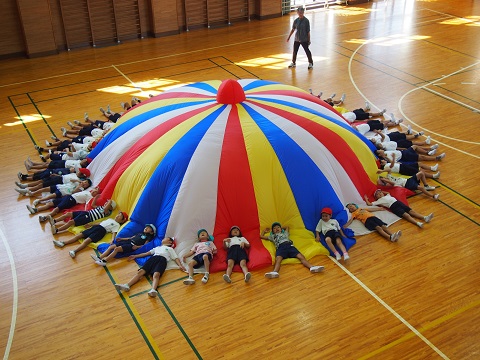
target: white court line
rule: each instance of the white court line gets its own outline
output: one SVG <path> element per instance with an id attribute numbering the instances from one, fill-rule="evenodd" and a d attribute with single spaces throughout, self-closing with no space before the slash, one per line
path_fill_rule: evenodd
<path id="1" fill-rule="evenodd" d="M 18 284 L 16 270 L 13 255 L 10 248 L 7 240 L 2 230 L 0 228 L 0 237 L 5 247 L 6 252 L 9 259 L 11 270 L 12 275 L 13 291 L 12 318 L 10 327 L 9 336 L 7 342 L 3 359 L 6 360 L 8 359 L 12 344 L 16 323 L 17 312 L 18 306 Z"/>
<path id="2" fill-rule="evenodd" d="M 348 270 L 338 261 L 330 256 L 328 257 L 335 263 L 349 276 L 376 300 L 407 327 L 417 336 L 429 346 L 433 350 L 440 356 L 444 359 L 449 359 L 444 353 L 433 344 L 414 327 L 410 324 L 400 315 L 384 301 L 362 282 L 354 275 Z"/>
<path id="3" fill-rule="evenodd" d="M 114 65 L 112 64 L 111 66 L 121 75 L 129 82 L 133 85 L 132 86 L 136 88 L 141 90 L 141 88 L 136 86 L 136 84 L 128 77 Z"/>

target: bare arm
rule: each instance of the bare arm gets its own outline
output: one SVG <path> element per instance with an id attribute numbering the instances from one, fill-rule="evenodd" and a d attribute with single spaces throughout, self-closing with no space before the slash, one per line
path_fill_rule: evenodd
<path id="1" fill-rule="evenodd" d="M 265 234 L 270 232 L 270 228 L 266 228 L 262 231 L 262 235 L 261 233 L 260 238 L 264 240 L 271 241 L 271 239 L 270 238 L 265 236 Z"/>
<path id="2" fill-rule="evenodd" d="M 364 195 L 364 199 L 367 205 L 369 206 L 373 205 L 372 204 L 369 200 L 367 195 Z"/>

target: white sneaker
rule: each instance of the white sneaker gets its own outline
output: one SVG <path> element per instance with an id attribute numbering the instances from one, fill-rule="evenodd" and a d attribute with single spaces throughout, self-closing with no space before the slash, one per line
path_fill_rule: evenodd
<path id="1" fill-rule="evenodd" d="M 349 256 L 348 253 L 344 253 L 344 261 L 345 261 L 351 258 Z"/>
<path id="2" fill-rule="evenodd" d="M 367 101 L 365 101 L 365 106 L 364 110 L 367 111 L 369 111 L 371 108 L 370 103 Z"/>
<path id="3" fill-rule="evenodd" d="M 437 144 L 435 144 L 431 146 L 430 149 L 433 150 L 438 149 L 439 145 Z"/>
<path id="4" fill-rule="evenodd" d="M 75 258 L 76 254 L 77 253 L 73 250 L 69 251 L 69 254 L 71 258 Z"/>
<path id="5" fill-rule="evenodd" d="M 72 128 L 74 127 L 74 124 L 70 121 L 68 121 L 67 124 L 68 125 Z"/>
<path id="6" fill-rule="evenodd" d="M 107 262 L 105 260 L 101 259 L 97 261 L 94 262 L 97 264 L 97 265 L 105 267 L 107 264 Z"/>
<path id="7" fill-rule="evenodd" d="M 437 171 L 438 169 L 438 165 L 439 167 L 438 163 L 436 164 L 435 165 L 430 167 L 430 170 L 433 171 Z"/>
<path id="8" fill-rule="evenodd" d="M 436 157 L 436 160 L 443 160 L 441 159 L 445 158 L 446 154 L 444 153 L 441 154 Z"/>
<path id="9" fill-rule="evenodd" d="M 270 272 L 265 273 L 265 277 L 270 279 L 274 278 L 278 278 L 279 277 L 279 273 L 274 271 Z"/>
<path id="10" fill-rule="evenodd" d="M 340 253 L 336 252 L 338 253 L 335 254 L 337 262 L 339 259 L 340 261 L 342 257 L 341 257 Z"/>
<path id="11" fill-rule="evenodd" d="M 251 277 L 251 273 L 249 272 L 248 271 L 245 275 L 244 280 L 247 284 L 248 283 Z"/>
<path id="12" fill-rule="evenodd" d="M 152 289 L 148 292 L 148 296 L 151 297 L 156 297 L 157 295 L 157 291 L 154 289 Z"/>
<path id="13" fill-rule="evenodd" d="M 292 62 L 292 63 L 289 64 L 291 65 L 288 65 L 288 68 L 295 68 L 296 66 L 296 64 Z"/>
<path id="14" fill-rule="evenodd" d="M 435 214 L 431 213 L 430 214 L 424 217 L 425 222 L 428 223 L 430 222 L 434 215 Z"/>
<path id="15" fill-rule="evenodd" d="M 382 115 L 386 113 L 387 111 L 387 109 L 385 108 L 379 113 Z"/>
<path id="16" fill-rule="evenodd" d="M 309 71 L 311 69 L 313 69 L 313 63 L 309 63 L 308 66 Z"/>
<path id="17" fill-rule="evenodd" d="M 402 231 L 400 230 L 396 232 L 396 240 L 398 241 L 400 238 L 402 234 Z"/>
<path id="18" fill-rule="evenodd" d="M 196 282 L 195 281 L 192 277 L 189 277 L 182 282 L 186 285 L 192 285 Z"/>
<path id="19" fill-rule="evenodd" d="M 55 220 L 51 215 L 47 215 L 47 218 L 50 224 L 50 225 L 55 226 L 56 222 L 55 224 Z"/>
<path id="20" fill-rule="evenodd" d="M 407 134 L 410 134 L 408 135 L 412 134 L 412 129 L 411 125 L 408 125 L 407 128 Z"/>
<path id="21" fill-rule="evenodd" d="M 433 174 L 433 178 L 436 179 L 438 179 L 440 176 L 440 171 L 436 172 L 438 173 Z"/>
<path id="22" fill-rule="evenodd" d="M 324 269 L 324 267 L 322 266 L 311 266 L 313 267 L 309 267 L 311 268 L 309 269 L 311 273 L 318 273 L 323 271 Z"/>
<path id="23" fill-rule="evenodd" d="M 105 114 L 106 111 L 102 108 L 104 107 L 100 107 L 99 109 L 102 114 Z"/>
<path id="24" fill-rule="evenodd" d="M 312 95 L 314 95 L 312 90 L 313 89 L 309 88 L 309 93 Z"/>
<path id="25" fill-rule="evenodd" d="M 340 101 L 343 102 L 344 102 L 346 98 L 346 94 L 344 92 L 341 96 Z"/>
<path id="26" fill-rule="evenodd" d="M 436 189 L 436 187 L 432 186 L 424 186 L 424 188 L 428 191 L 432 191 Z"/>
<path id="27" fill-rule="evenodd" d="M 53 145 L 47 140 L 45 140 L 45 143 L 47 147 L 49 147 Z"/>
<path id="28" fill-rule="evenodd" d="M 37 199 L 33 201 L 32 204 L 35 208 L 40 202 L 40 199 Z M 47 218 L 48 220 L 48 217 Z"/>
<path id="29" fill-rule="evenodd" d="M 195 284 L 195 279 L 189 276 L 187 279 L 183 280 L 183 283 L 186 285 L 191 285 Z"/>
<path id="30" fill-rule="evenodd" d="M 97 261 L 101 261 L 101 259 L 97 256 L 95 255 L 97 254 L 90 254 L 91 258 L 96 262 Z"/>
<path id="31" fill-rule="evenodd" d="M 397 123 L 397 119 L 396 121 L 395 117 L 393 113 L 390 113 L 391 121 L 395 123 Z"/>
<path id="32" fill-rule="evenodd" d="M 390 241 L 393 242 L 397 242 L 398 238 L 398 232 L 396 232 L 391 235 L 390 236 Z"/>
<path id="33" fill-rule="evenodd" d="M 438 200 L 440 195 L 441 194 L 435 194 L 433 197 L 434 200 Z"/>
<path id="34" fill-rule="evenodd" d="M 81 125 L 81 122 L 78 120 L 74 120 L 74 123 L 77 125 Z"/>
<path id="35" fill-rule="evenodd" d="M 127 284 L 114 284 L 115 288 L 120 291 L 126 291 L 126 292 L 130 291 L 130 286 Z"/>
<path id="36" fill-rule="evenodd" d="M 428 135 L 425 141 L 425 142 L 428 146 L 431 142 L 431 137 L 429 136 Z"/>
<path id="37" fill-rule="evenodd" d="M 84 120 L 87 120 L 88 118 L 88 114 L 86 111 L 84 114 Z"/>
<path id="38" fill-rule="evenodd" d="M 14 190 L 18 192 L 19 194 L 24 195 L 26 196 L 28 191 L 28 189 L 21 189 L 15 188 Z"/>
<path id="39" fill-rule="evenodd" d="M 421 228 L 423 228 L 423 225 L 425 225 L 421 222 L 417 222 L 417 226 Z"/>
<path id="40" fill-rule="evenodd" d="M 202 279 L 202 283 L 206 284 L 208 282 L 209 278 L 209 273 L 205 273 L 203 278 Z"/>
<path id="41" fill-rule="evenodd" d="M 54 245 L 58 247 L 64 247 L 65 245 L 62 241 L 54 240 L 53 241 Z"/>
<path id="42" fill-rule="evenodd" d="M 432 156 L 436 154 L 437 150 L 435 149 L 431 150 L 427 153 L 429 156 Z"/>
<path id="43" fill-rule="evenodd" d="M 226 274 L 224 274 L 223 277 L 224 281 L 228 283 L 231 283 L 231 278 Z"/>

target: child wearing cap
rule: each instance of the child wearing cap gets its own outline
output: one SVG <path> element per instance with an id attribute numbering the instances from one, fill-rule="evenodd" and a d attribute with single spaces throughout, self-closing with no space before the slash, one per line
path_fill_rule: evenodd
<path id="1" fill-rule="evenodd" d="M 418 219 L 423 220 L 427 223 L 429 223 L 433 217 L 433 212 L 426 216 L 420 214 L 415 211 L 402 202 L 398 200 L 392 196 L 387 192 L 377 189 L 374 194 L 375 202 L 370 202 L 367 195 L 364 196 L 366 204 L 369 206 L 373 205 L 376 206 L 381 206 L 390 209 L 390 211 L 399 217 L 403 218 L 423 229 L 424 224 L 420 221 L 415 220 Z"/>
<path id="2" fill-rule="evenodd" d="M 385 238 L 393 242 L 397 242 L 403 232 L 399 231 L 393 233 L 388 229 L 386 224 L 380 219 L 370 212 L 384 210 L 379 207 L 375 208 L 371 208 L 367 209 L 361 208 L 355 203 L 348 203 L 346 206 L 351 215 L 351 217 L 347 223 L 342 228 L 346 228 L 356 219 L 362 222 L 368 230 L 372 231 L 376 231 Z"/>
<path id="3" fill-rule="evenodd" d="M 155 237 L 156 233 L 156 229 L 155 225 L 151 224 L 146 224 L 142 232 L 136 234 L 128 238 L 116 238 L 114 242 L 112 241 L 109 247 L 98 257 L 93 254 L 91 256 L 97 265 L 106 266 L 107 262 L 111 259 L 115 257 L 119 253 L 131 253 L 138 249 L 149 242 Z"/>
<path id="4" fill-rule="evenodd" d="M 349 259 L 349 256 L 345 247 L 342 241 L 342 236 L 346 237 L 341 228 L 337 220 L 332 218 L 333 213 L 331 208 L 326 207 L 321 210 L 321 218 L 316 227 L 316 241 L 320 243 L 320 232 L 324 235 L 326 244 L 329 248 L 334 254 L 337 260 L 341 260 L 341 256 L 339 252 L 335 247 L 336 244 L 339 247 L 343 254 L 345 261 Z"/>
<path id="5" fill-rule="evenodd" d="M 96 225 L 94 225 L 89 228 L 78 234 L 72 238 L 65 241 L 61 241 L 53 240 L 54 245 L 58 247 L 64 247 L 65 245 L 74 243 L 81 239 L 85 239 L 78 247 L 73 250 L 69 251 L 70 257 L 75 258 L 77 253 L 86 247 L 91 243 L 95 243 L 99 241 L 108 233 L 112 233 L 112 242 L 115 238 L 116 234 L 120 228 L 121 224 L 125 223 L 128 219 L 128 214 L 124 212 L 119 212 L 115 218 L 116 219 L 107 219 Z"/>
<path id="6" fill-rule="evenodd" d="M 212 260 L 213 256 L 217 252 L 217 248 L 213 242 L 213 237 L 211 237 L 205 229 L 200 229 L 197 233 L 198 242 L 195 244 L 187 254 L 183 256 L 183 262 L 185 263 L 187 258 L 192 255 L 194 255 L 192 259 L 188 262 L 188 269 L 189 277 L 183 281 L 185 285 L 192 285 L 196 282 L 193 278 L 194 269 L 204 265 L 206 271 L 202 279 L 202 283 L 207 283 L 209 279 L 209 271 L 210 261 Z"/>
<path id="7" fill-rule="evenodd" d="M 115 201 L 109 200 L 102 206 L 97 206 L 96 201 L 100 195 L 97 195 L 92 202 L 92 209 L 88 211 L 73 211 L 67 212 L 57 218 L 47 215 L 42 219 L 42 216 L 38 216 L 40 220 L 44 220 L 48 220 L 51 226 L 52 235 L 68 230 L 72 226 L 81 226 L 109 216 L 116 207 Z M 66 219 L 71 219 L 66 222 L 64 220 Z"/>
<path id="8" fill-rule="evenodd" d="M 265 273 L 265 277 L 270 278 L 278 278 L 282 260 L 286 258 L 298 258 L 304 266 L 308 268 L 311 273 L 323 272 L 324 268 L 323 266 L 315 266 L 308 262 L 304 256 L 293 244 L 293 243 L 289 238 L 289 227 L 282 227 L 279 222 L 273 222 L 271 230 L 268 228 L 264 229 L 260 237 L 261 239 L 270 241 L 274 243 L 276 248 L 276 255 L 274 267 L 274 271 Z M 269 237 L 264 235 L 270 232 Z"/>
<path id="9" fill-rule="evenodd" d="M 227 249 L 227 268 L 226 273 L 222 276 L 226 283 L 231 283 L 231 275 L 235 264 L 239 264 L 243 272 L 244 276 L 244 281 L 247 282 L 251 279 L 251 273 L 249 272 L 246 263 L 249 261 L 247 253 L 245 249 L 250 247 L 250 244 L 245 237 L 242 236 L 240 228 L 237 226 L 232 226 L 230 230 L 229 237 L 223 240 L 223 246 L 226 251 Z"/>
<path id="10" fill-rule="evenodd" d="M 162 276 L 165 271 L 169 260 L 174 260 L 183 272 L 187 270 L 184 267 L 173 248 L 174 244 L 174 237 L 167 237 L 162 240 L 162 245 L 154 248 L 147 252 L 129 256 L 128 260 L 130 261 L 142 257 L 151 256 L 132 278 L 128 283 L 122 284 L 114 284 L 117 290 L 129 291 L 131 287 L 140 280 L 144 275 L 152 275 L 152 287 L 147 296 L 154 297 L 157 295 L 157 289 L 160 277 Z M 146 226 L 152 225 L 150 224 Z"/>

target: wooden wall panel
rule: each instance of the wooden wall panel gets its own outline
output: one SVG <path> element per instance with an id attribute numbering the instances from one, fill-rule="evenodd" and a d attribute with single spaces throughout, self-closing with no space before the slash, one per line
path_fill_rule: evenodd
<path id="1" fill-rule="evenodd" d="M 186 25 L 188 31 L 192 27 L 207 26 L 207 0 L 185 0 L 185 7 Z"/>
<path id="2" fill-rule="evenodd" d="M 154 37 L 176 34 L 178 34 L 180 30 L 180 27 L 178 23 L 178 6 L 181 1 L 173 0 L 151 0 L 152 28 Z"/>
<path id="3" fill-rule="evenodd" d="M 114 9 L 115 19 L 117 34 L 117 40 L 121 41 L 129 39 L 139 38 L 141 34 L 140 25 L 139 7 L 138 0 L 114 0 Z"/>
<path id="4" fill-rule="evenodd" d="M 63 25 L 64 25 L 64 30 L 67 47 L 68 50 L 75 48 L 88 46 L 94 43 L 91 35 L 91 28 L 88 11 L 87 0 L 59 0 Z"/>
<path id="5" fill-rule="evenodd" d="M 0 57 L 2 57 L 14 54 L 20 55 L 25 53 L 25 48 L 24 39 L 20 22 L 17 5 L 15 0 L 2 0 L 0 3 L 0 12 L 2 15 L 2 32 L 3 36 L 0 37 Z"/>
<path id="6" fill-rule="evenodd" d="M 52 25 L 48 0 L 17 0 L 18 9 L 23 30 L 27 56 L 32 57 L 52 54 L 57 53 L 57 48 Z"/>
<path id="7" fill-rule="evenodd" d="M 208 19 L 208 26 L 219 24 L 228 24 L 228 13 L 227 0 L 207 0 L 208 9 L 207 7 Z"/>
<path id="8" fill-rule="evenodd" d="M 258 12 L 257 14 L 260 19 L 266 19 L 281 16 L 282 12 L 282 7 L 281 0 L 257 0 L 258 6 Z"/>
<path id="9" fill-rule="evenodd" d="M 66 50 L 67 48 L 66 40 L 65 36 L 65 32 L 59 0 L 49 0 L 50 11 L 51 15 L 52 26 L 57 47 L 58 50 Z"/>
<path id="10" fill-rule="evenodd" d="M 237 20 L 248 20 L 249 16 L 249 11 L 251 11 L 249 8 L 249 1 L 247 0 L 230 0 L 229 3 L 229 13 L 230 21 Z"/>
<path id="11" fill-rule="evenodd" d="M 92 33 L 93 45 L 94 46 L 101 44 L 115 43 L 118 40 L 116 26 L 113 3 L 111 0 L 87 0 Z"/>

